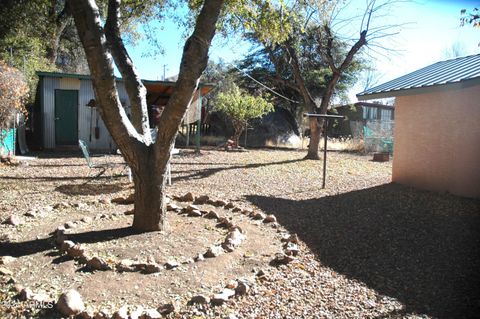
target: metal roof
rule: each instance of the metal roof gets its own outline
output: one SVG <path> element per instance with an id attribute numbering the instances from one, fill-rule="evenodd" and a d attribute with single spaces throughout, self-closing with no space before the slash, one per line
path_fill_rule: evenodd
<path id="1" fill-rule="evenodd" d="M 421 93 L 432 91 L 437 88 L 442 88 L 446 85 L 455 85 L 462 87 L 472 85 L 480 84 L 480 54 L 456 58 L 438 62 L 400 77 L 357 94 L 358 100 L 366 100 L 376 98 L 381 98 Z"/>
<path id="2" fill-rule="evenodd" d="M 82 80 L 91 80 L 91 76 L 86 74 L 65 73 L 59 72 L 53 72 L 37 71 L 36 74 L 40 77 L 46 77 L 69 78 L 74 78 Z M 141 79 L 145 86 L 152 85 L 175 86 L 176 82 L 174 81 L 147 80 Z M 207 91 L 210 91 L 216 85 L 212 83 L 199 82 L 199 86 L 206 87 L 212 87 Z M 118 81 L 123 81 L 122 78 L 116 77 L 114 78 Z"/>

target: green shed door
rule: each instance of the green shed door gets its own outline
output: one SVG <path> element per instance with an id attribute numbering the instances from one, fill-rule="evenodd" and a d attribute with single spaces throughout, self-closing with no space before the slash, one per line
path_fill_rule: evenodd
<path id="1" fill-rule="evenodd" d="M 78 143 L 78 90 L 55 90 L 55 137 L 56 145 L 74 145 Z"/>

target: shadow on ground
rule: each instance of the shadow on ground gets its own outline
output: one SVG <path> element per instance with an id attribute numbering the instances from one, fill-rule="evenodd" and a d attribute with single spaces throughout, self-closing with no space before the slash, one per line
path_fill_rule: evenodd
<path id="1" fill-rule="evenodd" d="M 82 183 L 84 184 L 71 184 L 61 185 L 55 188 L 55 190 L 66 195 L 72 196 L 83 195 L 90 195 L 111 194 L 116 193 L 122 191 L 129 185 L 125 183 L 119 184 L 97 184 L 99 183 L 92 184 L 88 184 Z"/>
<path id="2" fill-rule="evenodd" d="M 10 242 L 6 241 L 0 242 L 0 256 L 4 256 L 7 255 L 15 257 L 20 257 L 51 250 L 55 247 L 53 237 L 48 237 L 50 238 L 37 239 L 21 242 Z M 119 228 L 95 231 L 89 231 L 81 233 L 68 234 L 67 236 L 68 240 L 71 240 L 76 243 L 94 243 L 103 242 L 139 234 L 139 232 L 130 227 L 125 227 L 123 228 Z"/>
<path id="3" fill-rule="evenodd" d="M 480 311 L 480 201 L 466 199 L 416 190 L 392 184 L 322 198 L 299 201 L 261 196 L 247 196 L 248 200 L 265 211 L 276 215 L 279 222 L 291 232 L 296 233 L 310 248 L 321 263 L 351 278 L 359 280 L 380 293 L 396 298 L 406 306 L 405 312 L 424 314 L 442 318 L 476 318 Z"/>

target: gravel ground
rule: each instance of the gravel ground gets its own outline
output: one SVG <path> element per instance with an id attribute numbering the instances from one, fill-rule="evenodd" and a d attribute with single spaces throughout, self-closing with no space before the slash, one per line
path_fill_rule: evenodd
<path id="1" fill-rule="evenodd" d="M 210 150 L 197 155 L 190 151 L 184 151 L 173 160 L 173 185 L 168 188 L 170 194 L 182 194 L 188 191 L 217 198 L 232 199 L 239 206 L 254 207 L 269 214 L 275 214 L 282 227 L 292 233 L 297 233 L 301 241 L 301 254 L 297 262 L 284 266 L 265 268 L 266 278 L 258 282 L 249 295 L 229 302 L 219 307 L 187 307 L 171 317 L 197 318 L 360 318 L 474 318 L 480 313 L 480 300 L 478 290 L 480 283 L 480 244 L 480 201 L 417 190 L 389 183 L 392 164 L 371 162 L 370 157 L 353 154 L 329 152 L 326 190 L 321 188 L 321 162 L 301 160 L 305 152 L 280 150 L 254 150 L 236 153 Z M 102 184 L 82 185 L 89 171 L 85 168 L 83 159 L 76 156 L 45 158 L 44 153 L 41 158 L 32 162 L 28 166 L 0 167 L 0 216 L 2 220 L 13 211 L 25 212 L 32 202 L 95 201 L 99 198 L 129 193 L 126 178 L 104 179 Z M 12 242 L 22 237 L 22 233 L 0 229 Z M 55 223 L 69 220 L 76 216 L 58 214 Z M 45 226 L 37 225 L 39 234 L 46 230 Z M 107 161 L 121 161 L 111 156 Z"/>

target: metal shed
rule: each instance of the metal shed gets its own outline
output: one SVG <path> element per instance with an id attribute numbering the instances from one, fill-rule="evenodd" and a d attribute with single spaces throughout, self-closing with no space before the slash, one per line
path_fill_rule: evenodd
<path id="1" fill-rule="evenodd" d="M 79 138 L 84 140 L 92 150 L 109 152 L 115 150 L 116 146 L 100 116 L 96 109 L 89 106 L 95 98 L 92 82 L 89 75 L 48 72 L 37 72 L 39 79 L 37 94 L 37 104 L 34 114 L 34 129 L 38 146 L 45 149 L 62 149 L 77 148 Z M 163 81 L 148 81 L 144 81 L 147 91 L 147 105 L 166 105 L 175 85 L 175 82 Z M 121 78 L 117 78 L 117 87 L 120 99 L 129 114 L 130 103 Z M 197 106 L 202 95 L 206 94 L 214 86 L 201 84 L 191 104 Z M 196 118 L 197 109 L 190 107 L 186 118 Z"/>

